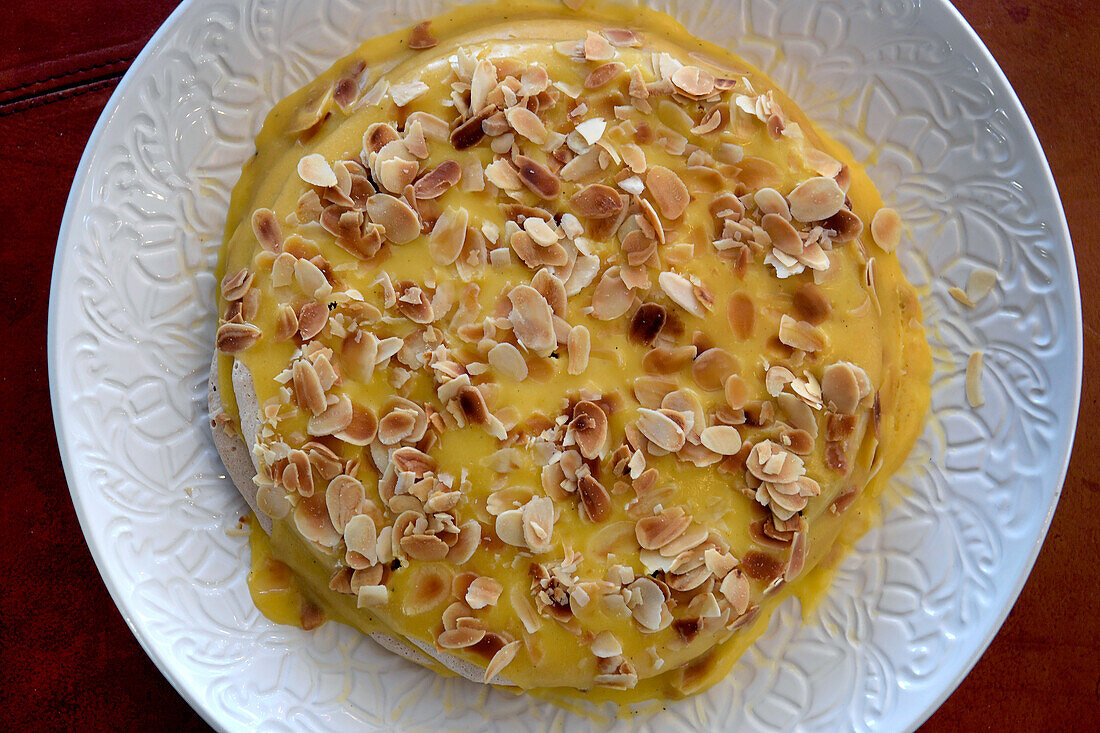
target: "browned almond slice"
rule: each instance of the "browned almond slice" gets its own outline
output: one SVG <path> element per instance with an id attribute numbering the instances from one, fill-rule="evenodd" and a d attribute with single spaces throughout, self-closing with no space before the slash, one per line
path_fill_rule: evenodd
<path id="1" fill-rule="evenodd" d="M 812 222 L 825 220 L 834 215 L 844 206 L 845 193 L 833 178 L 819 176 L 807 180 L 795 187 L 788 195 L 791 215 L 795 219 L 802 222 Z"/>
<path id="2" fill-rule="evenodd" d="M 512 289 L 507 296 L 512 306 L 508 318 L 521 345 L 539 356 L 548 356 L 553 350 L 557 343 L 553 325 L 553 316 L 550 306 L 542 295 L 531 286 L 521 285 Z"/>
<path id="3" fill-rule="evenodd" d="M 407 43 L 408 48 L 415 50 L 422 50 L 432 48 L 438 44 L 438 39 L 431 33 L 431 20 L 415 24 L 411 29 L 409 39 Z"/>
<path id="4" fill-rule="evenodd" d="M 603 522 L 611 514 L 611 502 L 610 495 L 604 486 L 590 475 L 584 475 L 577 481 L 577 490 L 588 519 L 595 523 Z"/>
<path id="5" fill-rule="evenodd" d="M 526 187 L 540 197 L 546 200 L 556 199 L 561 193 L 561 184 L 556 175 L 543 165 L 526 156 L 519 155 L 514 158 L 514 162 L 521 180 Z"/>
<path id="6" fill-rule="evenodd" d="M 219 327 L 216 337 L 216 348 L 221 352 L 230 354 L 240 352 L 254 345 L 262 335 L 262 330 L 252 324 L 244 323 L 226 323 Z"/>
<path id="7" fill-rule="evenodd" d="M 415 210 L 403 199 L 387 194 L 378 193 L 367 198 L 367 212 L 373 222 L 385 228 L 386 239 L 396 244 L 404 244 L 410 242 L 420 234 L 420 219 Z"/>
<path id="8" fill-rule="evenodd" d="M 599 219 L 617 217 L 625 205 L 622 198 L 614 188 L 601 184 L 592 184 L 581 189 L 570 198 L 570 202 L 575 212 L 582 217 Z"/>
<path id="9" fill-rule="evenodd" d="M 572 416 L 571 426 L 575 433 L 576 444 L 584 457 L 588 459 L 593 459 L 599 457 L 605 445 L 608 433 L 608 421 L 606 415 L 600 406 L 590 401 L 585 400 L 577 403 L 574 408 Z"/>
<path id="10" fill-rule="evenodd" d="M 900 242 L 901 232 L 901 220 L 897 211 L 891 208 L 884 207 L 877 211 L 871 221 L 870 230 L 875 243 L 886 252 L 890 253 L 896 250 Z"/>
<path id="11" fill-rule="evenodd" d="M 650 191 L 662 215 L 669 219 L 675 219 L 681 216 L 689 203 L 690 197 L 687 187 L 675 173 L 666 167 L 655 165 L 648 168 L 646 175 L 646 186 Z"/>
<path id="12" fill-rule="evenodd" d="M 778 214 L 770 213 L 765 215 L 760 222 L 771 239 L 773 247 L 785 253 L 796 257 L 803 254 L 803 241 L 792 223 Z"/>
<path id="13" fill-rule="evenodd" d="M 456 161 L 448 160 L 443 162 L 417 180 L 413 187 L 414 196 L 418 199 L 434 199 L 438 197 L 461 180 L 461 167 Z"/>
<path id="14" fill-rule="evenodd" d="M 273 212 L 266 208 L 258 208 L 252 213 L 251 224 L 258 242 L 264 250 L 273 252 L 278 251 L 282 242 L 281 228 Z M 316 195 L 311 189 L 310 193 Z"/>

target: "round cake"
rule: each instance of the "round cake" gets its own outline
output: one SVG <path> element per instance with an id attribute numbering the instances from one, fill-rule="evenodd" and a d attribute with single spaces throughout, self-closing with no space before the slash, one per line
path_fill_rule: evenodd
<path id="1" fill-rule="evenodd" d="M 529 689 L 566 688 L 623 700 L 683 696 L 721 680 L 785 594 L 819 592 L 848 537 L 867 523 L 875 495 L 908 454 L 927 408 L 931 363 L 919 303 L 894 254 L 903 226 L 847 152 L 823 135 L 766 77 L 727 51 L 695 40 L 665 16 L 648 10 L 507 4 L 469 8 L 368 43 L 271 111 L 234 193 L 219 270 L 217 349 L 209 383 L 213 434 L 230 474 L 254 510 L 254 580 L 276 566 L 297 613 L 283 619 L 311 626 L 329 617 L 351 624 L 408 658 L 480 681 Z"/>

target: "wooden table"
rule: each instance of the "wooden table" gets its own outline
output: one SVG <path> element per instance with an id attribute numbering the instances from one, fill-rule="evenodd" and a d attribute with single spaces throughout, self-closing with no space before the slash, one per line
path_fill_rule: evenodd
<path id="1" fill-rule="evenodd" d="M 120 77 L 176 3 L 171 0 L 80 0 L 64 3 L 4 0 L 0 13 L 0 190 L 9 226 L 0 249 L 0 283 L 8 311 L 2 326 L 7 364 L 0 375 L 6 480 L 0 491 L 0 565 L 5 573 L 0 588 L 0 730 L 168 729 L 175 731 L 207 728 L 147 658 L 111 601 L 86 548 L 71 504 L 54 439 L 45 362 L 45 328 L 52 259 L 67 193 L 87 137 Z M 1086 375 L 1077 447 L 1056 517 L 1032 575 L 999 634 L 967 679 L 923 728 L 928 731 L 1092 729 L 1100 715 L 1100 579 L 1094 565 L 1100 553 L 1095 519 L 1100 511 L 1100 451 L 1090 450 L 1091 424 L 1100 421 L 1100 388 Z M 1100 103 L 1096 82 L 1100 65 L 1100 4 L 1089 0 L 956 0 L 957 5 L 992 51 L 1022 99 L 1050 160 L 1072 230 L 1084 301 L 1086 374 L 1100 352 L 1100 236 L 1090 223 L 1100 207 L 1100 169 L 1096 156 Z"/>

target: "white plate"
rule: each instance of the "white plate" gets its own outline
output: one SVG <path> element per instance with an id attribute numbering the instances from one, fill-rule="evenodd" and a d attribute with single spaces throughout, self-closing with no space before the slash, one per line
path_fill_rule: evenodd
<path id="1" fill-rule="evenodd" d="M 1048 166 L 1020 104 L 986 49 L 946 0 L 657 2 L 702 37 L 729 44 L 774 77 L 811 115 L 852 148 L 912 230 L 902 260 L 919 288 L 936 357 L 933 414 L 901 480 L 906 487 L 882 528 L 871 532 L 848 560 L 815 622 L 801 626 L 793 604 L 780 609 L 768 631 L 722 685 L 634 724 L 652 730 L 911 730 L 948 696 L 991 640 L 1026 579 L 1057 503 L 1076 422 L 1082 359 L 1079 294 L 1068 231 Z M 213 268 L 231 188 L 269 107 L 367 38 L 438 13 L 442 2 L 323 0 L 184 2 L 144 50 L 118 88 L 93 132 L 72 189 L 58 244 L 51 295 L 49 361 L 55 422 L 69 485 L 89 546 L 113 598 L 147 652 L 187 700 L 213 725 L 224 730 L 437 729 L 441 722 L 468 730 L 591 726 L 590 721 L 532 701 L 426 673 L 334 623 L 310 634 L 271 624 L 258 614 L 246 593 L 246 540 L 225 534 L 245 507 L 225 478 L 208 433 L 204 393 L 215 321 Z M 1001 282 L 974 310 L 961 307 L 947 293 L 979 265 L 999 269 Z M 976 412 L 965 405 L 963 372 L 968 354 L 984 349 L 986 405 Z"/>

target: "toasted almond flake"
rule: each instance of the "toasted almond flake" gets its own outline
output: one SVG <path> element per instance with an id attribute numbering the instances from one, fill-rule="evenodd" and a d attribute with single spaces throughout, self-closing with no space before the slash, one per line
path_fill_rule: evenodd
<path id="1" fill-rule="evenodd" d="M 519 382 L 527 378 L 528 368 L 525 360 L 517 348 L 509 343 L 500 343 L 493 347 L 488 353 L 487 357 L 489 364 L 503 376 L 514 381 Z"/>
<path id="2" fill-rule="evenodd" d="M 720 590 L 730 604 L 733 616 L 740 616 L 745 613 L 748 608 L 750 599 L 750 590 L 748 579 L 740 569 L 734 568 L 722 580 Z"/>
<path id="3" fill-rule="evenodd" d="M 481 112 L 485 106 L 489 92 L 497 85 L 498 78 L 495 65 L 489 59 L 482 59 L 477 64 L 471 77 L 470 108 L 475 113 Z"/>
<path id="4" fill-rule="evenodd" d="M 656 515 L 640 519 L 635 526 L 636 539 L 641 547 L 648 550 L 658 550 L 679 537 L 687 530 L 691 523 L 691 517 L 685 516 L 682 511 L 665 510 Z"/>
<path id="5" fill-rule="evenodd" d="M 464 150 L 472 147 L 481 141 L 486 136 L 482 124 L 497 111 L 496 104 L 491 104 L 455 128 L 449 135 L 449 139 L 455 150 Z"/>
<path id="6" fill-rule="evenodd" d="M 443 631 L 436 639 L 436 643 L 440 648 L 447 649 L 462 649 L 471 647 L 483 640 L 487 633 L 485 629 L 466 626 Z"/>
<path id="7" fill-rule="evenodd" d="M 542 295 L 531 286 L 521 285 L 512 289 L 507 295 L 512 306 L 508 319 L 520 344 L 530 351 L 540 356 L 548 356 L 557 344 L 553 324 L 553 316 L 550 306 Z"/>
<path id="8" fill-rule="evenodd" d="M 465 594 L 465 600 L 471 609 L 477 610 L 496 604 L 503 589 L 503 585 L 495 579 L 483 576 L 475 578 L 468 588 Z"/>
<path id="9" fill-rule="evenodd" d="M 998 281 L 998 275 L 996 271 L 986 268 L 977 268 L 971 272 L 966 285 L 966 296 L 974 304 L 976 304 L 989 294 L 996 285 Z"/>
<path id="10" fill-rule="evenodd" d="M 546 200 L 556 199 L 561 193 L 561 184 L 557 177 L 548 168 L 526 156 L 518 155 L 514 160 L 520 179 L 527 188 L 540 197 Z"/>
<path id="11" fill-rule="evenodd" d="M 624 73 L 627 70 L 624 64 L 616 61 L 600 65 L 591 71 L 585 78 L 583 82 L 583 88 L 590 90 L 599 89 Z"/>
<path id="12" fill-rule="evenodd" d="M 404 83 L 390 86 L 389 91 L 390 95 L 396 106 L 400 107 L 404 107 L 417 98 L 428 92 L 429 88 L 425 83 L 419 80 L 415 80 Z"/>
<path id="13" fill-rule="evenodd" d="M 821 380 L 821 392 L 823 401 L 831 406 L 834 411 L 843 414 L 854 414 L 862 396 L 856 372 L 857 367 L 847 362 L 837 362 L 826 367 Z"/>
<path id="14" fill-rule="evenodd" d="M 715 107 L 702 118 L 698 124 L 691 127 L 690 132 L 696 135 L 705 135 L 717 130 L 722 123 L 722 113 L 720 107 Z"/>
<path id="15" fill-rule="evenodd" d="M 258 242 L 264 250 L 272 252 L 278 251 L 282 243 L 282 237 L 281 228 L 273 212 L 266 208 L 258 208 L 253 213 L 251 220 L 251 225 Z"/>
<path id="16" fill-rule="evenodd" d="M 969 404 L 972 408 L 978 408 L 985 404 L 982 389 L 983 353 L 979 351 L 972 353 L 968 359 L 966 370 L 966 383 L 965 387 L 967 400 Z"/>
<path id="17" fill-rule="evenodd" d="M 671 75 L 671 82 L 686 95 L 697 98 L 708 97 L 715 89 L 715 77 L 703 69 L 693 66 L 682 66 Z"/>
<path id="18" fill-rule="evenodd" d="M 620 148 L 620 153 L 624 161 L 634 173 L 639 174 L 644 173 L 647 168 L 647 161 L 644 151 L 637 145 L 633 143 L 629 143 Z"/>
<path id="19" fill-rule="evenodd" d="M 671 271 L 662 271 L 658 277 L 658 283 L 661 289 L 672 301 L 691 314 L 701 318 L 705 317 L 706 311 L 696 294 L 695 286 L 686 278 L 679 274 Z"/>
<path id="20" fill-rule="evenodd" d="M 367 212 L 370 217 L 371 221 L 384 227 L 386 239 L 396 244 L 404 244 L 410 242 L 420 234 L 420 220 L 415 210 L 403 199 L 387 194 L 379 193 L 368 197 L 366 204 Z"/>
<path id="21" fill-rule="evenodd" d="M 606 270 L 594 289 L 592 299 L 592 316 L 597 319 L 606 321 L 616 319 L 628 312 L 634 301 L 634 295 L 621 279 L 619 267 L 612 267 Z"/>
<path id="22" fill-rule="evenodd" d="M 690 200 L 690 196 L 687 187 L 677 175 L 666 167 L 657 165 L 648 167 L 646 178 L 646 184 L 654 198 L 661 213 L 665 218 L 672 219 L 679 218 L 684 212 Z"/>
<path id="23" fill-rule="evenodd" d="M 592 184 L 582 188 L 570 197 L 570 203 L 577 215 L 587 218 L 593 218 L 600 219 L 617 217 L 624 208 L 624 202 L 621 196 L 611 187 L 601 184 Z"/>
<path id="24" fill-rule="evenodd" d="M 602 138 L 607 126 L 606 120 L 599 118 L 591 118 L 582 122 L 576 126 L 576 132 L 580 134 L 590 146 L 595 144 Z"/>
<path id="25" fill-rule="evenodd" d="M 340 395 L 336 402 L 332 404 L 322 413 L 308 418 L 307 433 L 313 436 L 331 435 L 344 429 L 350 424 L 353 416 L 353 410 L 351 402 L 347 395 Z"/>
<path id="26" fill-rule="evenodd" d="M 833 178 L 819 176 L 807 180 L 795 187 L 788 195 L 788 200 L 792 217 L 800 222 L 814 222 L 828 219 L 834 215 L 844 206 L 845 194 Z"/>
<path id="27" fill-rule="evenodd" d="M 804 321 L 799 321 L 783 313 L 781 318 L 779 332 L 779 340 L 787 346 L 809 352 L 822 350 L 828 345 L 828 341 L 823 331 L 817 327 Z"/>
<path id="28" fill-rule="evenodd" d="M 254 325 L 246 323 L 225 323 L 219 327 L 216 337 L 216 348 L 223 353 L 232 354 L 248 349 L 258 341 L 262 335 L 262 331 Z"/>
<path id="29" fill-rule="evenodd" d="M 476 520 L 469 520 L 460 526 L 458 539 L 448 552 L 447 560 L 457 565 L 462 565 L 470 559 L 478 548 L 481 538 L 481 524 Z"/>
<path id="30" fill-rule="evenodd" d="M 587 31 L 583 47 L 584 58 L 588 61 L 608 61 L 614 58 L 616 54 L 615 50 L 606 38 L 602 34 L 592 31 Z"/>
<path id="31" fill-rule="evenodd" d="M 608 421 L 607 416 L 598 404 L 583 399 L 574 406 L 570 426 L 574 432 L 577 446 L 584 458 L 589 459 L 594 459 L 600 456 L 605 446 L 608 433 Z"/>
<path id="32" fill-rule="evenodd" d="M 308 361 L 304 359 L 295 360 L 292 370 L 292 380 L 296 402 L 303 408 L 307 409 L 312 415 L 319 415 L 328 409 L 325 392 L 315 367 Z"/>
<path id="33" fill-rule="evenodd" d="M 431 32 L 431 20 L 424 21 L 413 26 L 410 32 L 410 36 L 407 44 L 410 49 L 417 50 L 422 50 L 432 48 L 438 44 L 438 40 Z"/>
<path id="34" fill-rule="evenodd" d="M 525 107 L 515 106 L 505 110 L 505 116 L 509 124 L 515 132 L 530 140 L 536 144 L 541 145 L 546 142 L 548 133 L 546 127 L 536 114 Z"/>
<path id="35" fill-rule="evenodd" d="M 554 510 L 553 501 L 547 497 L 535 497 L 525 504 L 522 510 L 522 531 L 525 544 L 535 554 L 550 552 L 553 548 L 552 533 L 554 522 Z"/>
<path id="36" fill-rule="evenodd" d="M 870 229 L 873 239 L 878 246 L 887 253 L 894 252 L 900 243 L 901 231 L 901 219 L 897 211 L 891 208 L 885 207 L 878 210 L 872 218 Z"/>
<path id="37" fill-rule="evenodd" d="M 389 593 L 386 587 L 381 585 L 366 585 L 359 588 L 357 596 L 357 608 L 375 608 L 384 606 L 388 603 L 389 597 Z"/>
<path id="38" fill-rule="evenodd" d="M 494 655 L 487 666 L 485 672 L 483 679 L 483 683 L 488 684 L 508 666 L 514 659 L 521 644 L 520 640 L 514 640 L 501 647 Z"/>
<path id="39" fill-rule="evenodd" d="M 577 492 L 584 510 L 585 514 L 590 521 L 597 523 L 605 521 L 611 513 L 611 502 L 610 495 L 603 485 L 589 475 L 584 475 L 577 481 Z"/>
<path id="40" fill-rule="evenodd" d="M 615 636 L 609 631 L 604 631 L 599 633 L 591 643 L 590 648 L 594 656 L 603 659 L 618 656 L 622 654 L 622 648 L 621 644 Z"/>
<path id="41" fill-rule="evenodd" d="M 297 317 L 299 336 L 304 340 L 309 340 L 317 336 L 327 324 L 329 316 L 329 310 L 324 303 L 312 301 L 303 305 L 299 311 Z"/>
<path id="42" fill-rule="evenodd" d="M 336 186 L 337 182 L 336 174 L 323 156 L 317 153 L 313 153 L 305 156 L 300 159 L 297 166 L 297 171 L 301 179 L 307 183 L 322 187 Z"/>
<path id="43" fill-rule="evenodd" d="M 769 213 L 763 216 L 761 223 L 771 240 L 772 245 L 777 249 L 789 255 L 797 257 L 803 254 L 803 241 L 798 232 L 788 220 L 777 214 Z"/>
<path id="44" fill-rule="evenodd" d="M 448 159 L 426 173 L 417 180 L 413 187 L 413 193 L 417 199 L 433 199 L 437 198 L 461 180 L 462 174 L 461 166 L 455 161 Z"/>
<path id="45" fill-rule="evenodd" d="M 685 429 L 664 411 L 660 411 L 647 408 L 639 408 L 638 413 L 637 428 L 645 437 L 663 450 L 670 452 L 679 451 L 684 445 L 686 440 Z"/>
<path id="46" fill-rule="evenodd" d="M 701 432 L 700 439 L 703 446 L 712 451 L 721 455 L 734 455 L 740 451 L 742 442 L 739 432 L 733 426 L 711 426 Z"/>
<path id="47" fill-rule="evenodd" d="M 578 325 L 571 328 L 567 342 L 568 358 L 568 374 L 577 375 L 584 373 L 588 366 L 590 356 L 591 342 L 589 330 L 584 325 Z"/>

